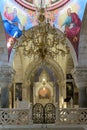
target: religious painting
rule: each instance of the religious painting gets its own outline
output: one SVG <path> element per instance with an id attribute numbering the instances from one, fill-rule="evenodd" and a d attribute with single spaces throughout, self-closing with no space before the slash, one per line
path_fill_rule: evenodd
<path id="1" fill-rule="evenodd" d="M 22 34 L 22 32 L 23 28 L 19 18 L 17 14 L 17 10 L 18 9 L 14 8 L 13 9 L 10 13 L 9 11 L 9 7 L 7 6 L 4 11 L 4 15 L 3 13 L 5 19 L 3 21 L 6 32 L 8 34 L 13 37 L 16 37 L 17 38 L 21 36 Z"/>
<path id="2" fill-rule="evenodd" d="M 78 49 L 79 37 L 81 26 L 83 16 L 85 8 L 87 1 L 87 0 L 72 0 L 74 1 L 68 0 L 42 0 L 42 2 L 49 6 L 48 11 L 47 18 L 49 18 L 51 26 L 53 26 L 56 28 L 57 28 L 65 34 L 70 41 L 77 54 L 78 54 Z M 1 0 L 0 3 L 0 11 L 2 18 L 3 24 L 5 29 L 7 42 L 18 38 L 22 35 L 23 29 L 25 29 L 25 31 L 37 25 L 37 11 L 33 10 L 33 7 L 37 6 L 39 1 L 39 5 L 41 2 L 41 0 L 25 0 L 26 4 L 27 3 L 30 3 L 32 6 L 31 8 L 29 9 L 28 7 L 27 9 L 23 6 L 21 6 L 24 1 L 24 0 L 20 0 L 20 2 L 19 3 L 15 2 L 18 0 L 11 0 L 5 1 L 7 0 Z M 8 60 L 9 62 L 9 59 L 12 47 L 13 47 L 13 43 L 12 46 L 10 42 L 9 42 L 7 46 L 8 48 L 8 54 L 9 52 Z M 56 6 L 59 3 L 61 3 L 61 6 Z M 32 5 L 32 3 L 35 4 Z M 53 8 L 52 6 L 53 5 L 54 5 Z M 8 39 L 11 38 L 11 40 Z M 63 3 L 65 2 L 66 4 Z"/>
<path id="3" fill-rule="evenodd" d="M 23 29 L 27 30 L 33 26 L 34 26 L 33 21 L 34 21 L 33 18 L 33 12 L 28 10 L 28 11 L 25 10 L 14 1 L 8 0 L 8 2 L 4 1 L 6 0 L 1 0 L 0 3 L 1 3 L 0 6 L 0 10 L 2 18 L 3 23 L 5 30 L 7 43 L 8 55 L 8 61 L 9 61 L 12 48 L 13 48 L 13 44 L 14 44 L 16 40 L 15 39 L 19 38 L 22 34 Z"/>
<path id="4" fill-rule="evenodd" d="M 65 6 L 60 8 L 58 13 L 56 15 L 55 24 L 54 22 L 55 27 L 59 28 L 67 37 L 71 43 L 78 57 L 78 48 L 79 38 L 81 27 L 83 15 L 84 13 L 85 5 L 87 1 L 87 0 L 83 2 L 81 1 L 83 0 L 72 0 L 74 1 L 69 1 Z"/>
<path id="5" fill-rule="evenodd" d="M 11 2 L 10 0 L 9 0 L 9 4 L 7 3 L 6 2 L 3 8 L 2 17 L 4 26 L 6 33 L 12 37 L 17 38 L 19 38 L 22 34 L 22 30 L 25 29 L 26 30 L 32 27 L 32 19 L 31 21 L 32 18 L 30 13 L 30 15 L 27 13 L 22 9 L 18 7 L 12 3 Z M 27 26 L 28 24 L 28 28 Z"/>
<path id="6" fill-rule="evenodd" d="M 17 37 L 16 38 L 20 37 L 22 33 L 22 32 L 24 26 L 25 30 L 27 30 L 35 25 L 34 22 L 35 24 L 34 18 L 36 15 L 35 11 L 29 10 L 30 9 L 25 9 L 20 5 L 16 2 L 14 1 L 8 0 L 8 2 L 4 1 L 6 0 L 1 0 L 0 5 L 0 10 L 4 24 L 5 29 L 7 34 L 8 34 L 13 37 Z M 62 31 L 67 34 L 66 30 L 68 30 L 67 27 L 65 31 L 62 27 L 65 27 L 63 26 L 68 25 L 69 30 L 72 26 L 74 27 L 78 25 L 79 25 L 79 28 L 81 24 L 80 21 L 82 20 L 85 7 L 87 0 L 74 0 L 72 1 L 67 1 L 67 4 L 63 6 L 62 6 L 59 8 L 56 7 L 56 10 L 54 7 L 54 10 L 50 10 L 51 12 L 54 16 L 55 17 L 53 21 L 53 25 L 57 28 L 58 28 Z M 70 25 L 70 28 L 69 25 L 71 21 L 72 23 L 71 19 L 73 18 L 67 18 L 68 16 L 69 11 L 71 11 L 71 13 L 75 12 L 73 13 L 77 15 L 74 15 L 74 16 L 79 18 L 79 20 L 77 24 L 73 19 L 74 25 Z M 47 4 L 52 3 L 61 2 L 62 4 L 62 0 L 51 0 L 45 1 L 47 0 L 41 0 Z M 25 0 L 26 2 L 35 3 L 33 2 L 38 3 L 38 0 Z M 75 31 L 78 33 L 80 31 Z M 78 39 L 76 38 L 76 36 L 74 40 Z M 51 19 L 51 14 L 50 17 Z M 77 35 L 79 34 L 75 34 Z M 70 37 L 69 35 L 68 37 Z M 69 10 L 70 9 L 72 10 Z"/>
<path id="7" fill-rule="evenodd" d="M 67 14 L 67 15 L 65 19 L 61 25 L 62 26 L 60 27 L 64 29 L 64 33 L 66 37 L 70 40 L 77 54 L 78 50 L 79 36 L 80 35 L 81 23 L 82 23 L 80 18 L 78 14 L 74 11 L 73 12 L 71 8 L 69 8 L 66 10 Z"/>
<path id="8" fill-rule="evenodd" d="M 38 6 L 39 7 L 42 3 L 43 6 L 47 6 L 45 5 L 50 6 L 53 4 L 59 4 L 58 6 L 58 8 L 60 4 L 61 5 L 61 6 L 68 2 L 70 0 L 22 0 L 18 1 L 20 0 L 14 0 L 16 1 L 25 7 L 29 8 L 31 6 Z M 26 5 L 27 3 L 27 7 Z"/>
<path id="9" fill-rule="evenodd" d="M 49 99 L 50 97 L 50 90 L 48 88 L 44 87 L 40 89 L 38 93 L 39 97 L 39 99 Z"/>

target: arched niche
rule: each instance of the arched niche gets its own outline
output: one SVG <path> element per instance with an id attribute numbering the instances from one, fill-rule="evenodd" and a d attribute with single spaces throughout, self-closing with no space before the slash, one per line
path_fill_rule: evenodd
<path id="1" fill-rule="evenodd" d="M 56 82 L 56 88 L 53 89 L 57 89 L 54 91 L 57 93 L 54 93 L 58 96 L 54 98 L 58 98 L 54 100 L 56 101 L 54 102 L 58 102 L 59 107 L 60 106 L 59 101 L 61 100 L 61 96 L 64 96 L 65 99 L 65 95 L 63 95 L 62 90 L 63 89 L 67 88 L 66 87 L 66 83 L 65 80 L 66 76 L 65 76 L 63 71 L 57 62 L 56 62 L 52 59 L 48 59 L 44 62 L 46 62 L 45 65 L 46 66 L 52 70 L 56 78 L 55 84 Z M 35 74 L 38 69 L 39 68 L 40 68 L 42 64 L 41 65 L 41 61 L 35 61 L 37 62 L 33 62 L 27 66 L 26 71 L 26 75 L 25 82 L 28 82 L 29 81 L 31 85 L 33 80 L 35 79 L 34 78 Z M 33 87 L 32 85 L 30 86 Z"/>
<path id="2" fill-rule="evenodd" d="M 52 59 L 46 59 L 45 63 L 46 65 L 47 66 L 48 66 L 53 69 L 53 70 L 57 77 L 59 77 L 59 81 L 63 81 L 65 79 L 64 74 L 61 68 L 57 62 Z M 38 61 L 37 59 L 35 62 L 32 62 L 27 66 L 25 74 L 26 74 L 26 80 L 31 79 L 29 78 L 33 75 L 31 74 L 34 74 L 36 71 L 42 64 L 41 60 Z"/>
<path id="3" fill-rule="evenodd" d="M 59 87 L 60 91 L 60 96 L 64 96 L 65 99 L 65 95 L 63 95 L 61 88 L 63 89 L 66 85 L 66 75 L 63 71 L 61 67 L 58 63 L 58 62 L 51 58 L 46 58 L 46 62 L 45 60 L 47 66 L 51 68 L 53 69 L 51 70 L 53 70 L 55 74 L 58 79 L 57 84 L 58 84 L 60 88 Z M 29 65 L 24 66 L 24 65 L 22 66 L 26 68 L 25 69 L 23 76 L 24 75 L 23 83 L 25 88 L 26 84 L 28 85 L 31 83 L 28 84 L 28 81 L 31 82 L 30 79 L 31 81 L 31 76 L 32 78 L 38 68 L 41 66 L 42 62 L 41 60 L 35 59 L 37 60 L 31 59 L 31 62 L 30 59 L 28 59 L 28 63 L 27 64 Z M 74 64 L 74 66 L 77 66 L 78 62 L 77 64 L 77 59 L 75 51 L 72 45 L 68 39 L 66 37 L 66 43 L 68 46 L 70 50 L 70 54 L 72 57 Z M 28 38 L 30 34 L 32 29 L 31 29 L 27 31 L 26 30 L 25 35 L 22 35 L 18 40 L 18 44 L 20 45 L 26 42 L 28 40 L 27 36 Z M 21 64 L 23 63 L 24 57 L 21 49 L 19 47 L 17 51 L 20 51 L 21 59 Z M 62 35 L 60 36 L 64 37 L 64 35 L 60 30 L 56 29 L 58 36 Z M 13 62 L 14 58 L 12 58 L 10 57 L 11 64 Z M 36 31 L 37 27 L 35 27 L 34 26 L 33 31 Z M 16 55 L 16 51 L 15 50 L 13 55 Z M 51 25 L 50 28 L 52 28 Z M 23 67 L 22 70 L 24 69 Z M 60 100 L 62 100 L 61 98 Z"/>

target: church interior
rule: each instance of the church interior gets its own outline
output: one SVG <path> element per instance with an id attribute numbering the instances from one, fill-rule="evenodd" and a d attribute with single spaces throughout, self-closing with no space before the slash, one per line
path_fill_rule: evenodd
<path id="1" fill-rule="evenodd" d="M 38 129 L 42 130 L 43 129 L 51 130 L 49 129 L 66 130 L 87 130 L 87 25 L 87 0 L 25 0 L 1 0 L 0 3 L 0 60 L 0 123 L 0 130 L 9 129 L 14 130 L 12 129 L 22 130 L 27 129 L 31 130 L 31 128 L 36 130 Z"/>

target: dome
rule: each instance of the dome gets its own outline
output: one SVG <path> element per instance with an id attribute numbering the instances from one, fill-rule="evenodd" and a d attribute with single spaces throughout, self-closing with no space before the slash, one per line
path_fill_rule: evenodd
<path id="1" fill-rule="evenodd" d="M 48 8 L 48 10 L 53 10 L 57 8 L 62 6 L 68 2 L 70 0 L 15 0 L 15 1 L 26 8 L 34 10 L 37 8 L 35 7 L 39 7 L 42 3 L 42 5 Z"/>

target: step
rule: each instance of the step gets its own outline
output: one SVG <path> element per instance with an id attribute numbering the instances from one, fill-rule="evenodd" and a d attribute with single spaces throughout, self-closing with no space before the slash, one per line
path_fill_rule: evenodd
<path id="1" fill-rule="evenodd" d="M 52 125 L 48 125 L 50 126 L 46 125 L 41 124 L 43 125 L 36 124 L 38 125 L 34 125 L 20 126 L 16 126 L 18 125 L 10 126 L 12 125 L 8 126 L 10 125 L 7 126 L 3 125 L 5 126 L 0 126 L 0 130 L 87 130 L 87 125 L 83 126 L 85 125 L 69 125 L 71 126 L 65 125 L 58 125 L 60 126 Z"/>

